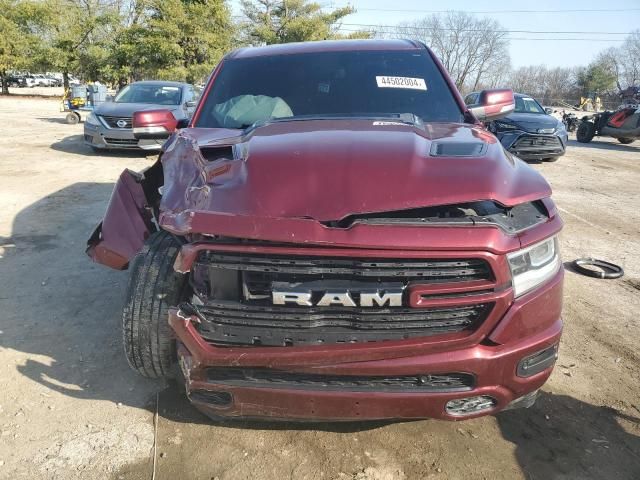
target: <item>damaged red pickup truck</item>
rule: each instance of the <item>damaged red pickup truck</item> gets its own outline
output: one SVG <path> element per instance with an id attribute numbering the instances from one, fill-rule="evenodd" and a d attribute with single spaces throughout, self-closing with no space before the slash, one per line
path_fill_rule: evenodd
<path id="1" fill-rule="evenodd" d="M 563 270 L 556 240 L 562 224 L 546 181 L 536 171 L 507 152 L 480 123 L 508 114 L 514 107 L 511 90 L 483 91 L 478 105 L 466 106 L 438 59 L 421 43 L 396 40 L 315 42 L 242 49 L 227 55 L 214 71 L 189 125 L 179 125 L 168 110 L 135 113 L 133 123 L 137 137 L 168 138 L 158 162 L 142 173 L 126 171 L 120 176 L 103 221 L 89 240 L 88 254 L 97 262 L 131 272 L 123 318 L 124 346 L 131 367 L 148 377 L 170 376 L 179 364 L 191 402 L 210 416 L 310 420 L 408 419 L 430 417 L 457 420 L 531 404 L 554 366 L 562 327 L 561 313 Z"/>

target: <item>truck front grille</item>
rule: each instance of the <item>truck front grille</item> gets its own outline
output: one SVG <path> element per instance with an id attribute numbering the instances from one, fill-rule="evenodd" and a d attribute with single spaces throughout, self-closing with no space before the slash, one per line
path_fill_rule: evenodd
<path id="1" fill-rule="evenodd" d="M 442 305 L 413 308 L 409 306 L 409 288 L 415 285 L 452 284 L 486 282 L 489 286 L 494 278 L 488 263 L 482 258 L 458 259 L 372 259 L 345 257 L 292 256 L 212 251 L 207 250 L 200 253 L 191 271 L 191 281 L 195 294 L 194 301 L 181 307 L 196 314 L 200 320 L 197 327 L 202 338 L 214 345 L 293 346 L 374 342 L 408 339 L 475 330 L 488 316 L 494 304 L 490 301 L 469 301 L 469 295 L 486 294 L 487 290 L 447 294 L 440 293 L 440 298 L 460 297 L 466 300 L 459 306 L 454 300 Z M 294 303 L 274 304 L 271 292 L 277 289 L 288 288 L 307 290 L 312 294 L 311 305 L 299 305 Z M 402 292 L 402 304 L 366 305 L 360 303 L 361 292 L 373 290 L 384 292 L 393 289 Z M 326 291 L 350 292 L 355 305 L 318 306 L 319 300 Z"/>
<path id="2" fill-rule="evenodd" d="M 233 386 L 268 388 L 283 388 L 316 389 L 329 390 L 333 389 L 355 391 L 441 392 L 462 391 L 473 389 L 475 382 L 474 375 L 467 373 L 451 373 L 395 376 L 363 376 L 319 374 L 287 372 L 270 369 L 227 368 L 208 368 L 207 373 L 207 380 L 212 383 Z"/>
<path id="3" fill-rule="evenodd" d="M 252 272 L 262 272 L 270 274 L 294 274 L 324 276 L 344 276 L 350 279 L 357 278 L 383 278 L 387 279 L 452 281 L 465 280 L 492 280 L 491 270 L 486 262 L 480 259 L 427 260 L 423 259 L 362 259 L 314 257 L 304 257 L 225 253 L 206 251 L 200 254 L 198 263 L 204 263 L 211 267 Z"/>
<path id="4" fill-rule="evenodd" d="M 490 309 L 491 304 L 481 304 L 470 306 L 435 309 L 424 308 L 346 309 L 326 307 L 301 308 L 296 307 L 256 306 L 245 305 L 239 302 L 212 302 L 198 308 L 201 320 L 199 331 L 204 339 L 217 344 L 280 346 L 334 344 L 355 343 L 388 340 L 397 340 L 458 332 L 476 327 L 486 316 Z"/>

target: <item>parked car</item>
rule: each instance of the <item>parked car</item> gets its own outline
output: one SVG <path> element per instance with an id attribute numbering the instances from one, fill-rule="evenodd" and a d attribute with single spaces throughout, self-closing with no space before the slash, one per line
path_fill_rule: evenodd
<path id="1" fill-rule="evenodd" d="M 88 115 L 84 123 L 84 142 L 95 149 L 123 149 L 138 148 L 150 150 L 160 149 L 165 140 L 147 139 L 139 140 L 134 137 L 132 126 L 132 117 L 134 112 L 161 108 L 168 109 L 179 122 L 187 122 L 194 111 L 199 92 L 192 85 L 184 83 L 161 81 L 144 81 L 133 83 L 123 88 L 112 101 L 108 101 L 97 105 L 93 112 Z"/>
<path id="2" fill-rule="evenodd" d="M 58 81 L 54 79 L 46 76 L 42 74 L 35 74 L 33 76 L 35 80 L 35 85 L 33 86 L 51 87 L 56 86 L 57 82 Z"/>
<path id="3" fill-rule="evenodd" d="M 31 88 L 35 87 L 39 85 L 38 80 L 35 76 L 31 74 L 28 74 L 24 76 L 25 80 L 25 83 L 27 87 Z"/>
<path id="4" fill-rule="evenodd" d="M 543 160 L 552 162 L 558 160 L 560 156 L 564 155 L 568 139 L 568 134 L 562 121 L 550 115 L 551 109 L 545 109 L 532 97 L 522 94 L 515 94 L 515 111 L 502 119 L 488 123 L 488 127 L 498 138 L 507 150 L 524 160 Z M 479 97 L 479 92 L 475 92 L 465 96 L 465 104 L 474 105 Z"/>
<path id="5" fill-rule="evenodd" d="M 5 82 L 6 81 L 9 87 L 19 88 L 26 87 L 27 83 L 25 77 L 20 75 L 10 75 L 6 77 L 5 78 Z"/>
<path id="6" fill-rule="evenodd" d="M 556 237 L 563 226 L 546 180 L 534 169 L 508 153 L 482 123 L 500 118 L 515 108 L 512 90 L 482 91 L 475 107 L 468 108 L 441 64 L 423 43 L 395 40 L 311 42 L 241 49 L 227 55 L 214 71 L 189 125 L 183 129 L 169 108 L 134 113 L 133 132 L 140 138 L 167 139 L 158 162 L 140 174 L 126 170 L 118 180 L 104 219 L 87 242 L 92 260 L 117 269 L 131 269 L 123 317 L 123 338 L 128 361 L 135 370 L 148 377 L 171 376 L 176 364 L 181 368 L 190 400 L 211 417 L 355 420 L 430 417 L 458 420 L 531 405 L 554 366 L 562 327 L 561 313 L 563 270 Z"/>
<path id="7" fill-rule="evenodd" d="M 56 77 L 47 75 L 45 78 L 48 82 L 47 86 L 58 87 L 62 86 L 63 84 L 62 80 L 57 78 Z"/>

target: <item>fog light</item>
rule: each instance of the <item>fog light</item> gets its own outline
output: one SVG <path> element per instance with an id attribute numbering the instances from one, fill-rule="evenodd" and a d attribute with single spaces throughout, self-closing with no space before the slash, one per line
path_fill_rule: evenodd
<path id="1" fill-rule="evenodd" d="M 557 344 L 552 346 L 528 356 L 520 361 L 517 368 L 517 376 L 522 377 L 528 377 L 536 374 L 552 366 L 557 358 L 558 346 Z"/>
<path id="2" fill-rule="evenodd" d="M 484 395 L 480 396 L 470 397 L 448 401 L 445 406 L 445 410 L 449 415 L 458 416 L 462 416 L 474 414 L 482 411 L 491 409 L 495 407 L 497 403 L 495 399 L 489 396 Z"/>

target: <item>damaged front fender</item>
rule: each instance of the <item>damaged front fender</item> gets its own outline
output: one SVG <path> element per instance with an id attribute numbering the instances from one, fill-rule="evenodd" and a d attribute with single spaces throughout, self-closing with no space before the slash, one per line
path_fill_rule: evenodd
<path id="1" fill-rule="evenodd" d="M 159 197 L 158 188 L 163 184 L 162 173 L 162 165 L 157 161 L 153 166 L 142 172 L 137 173 L 127 169 L 120 176 L 115 186 L 103 220 L 96 228 L 87 242 L 87 253 L 93 261 L 118 270 L 123 270 L 127 268 L 130 261 L 142 248 L 145 241 L 151 233 L 157 230 L 155 215 L 156 207 Z"/>

